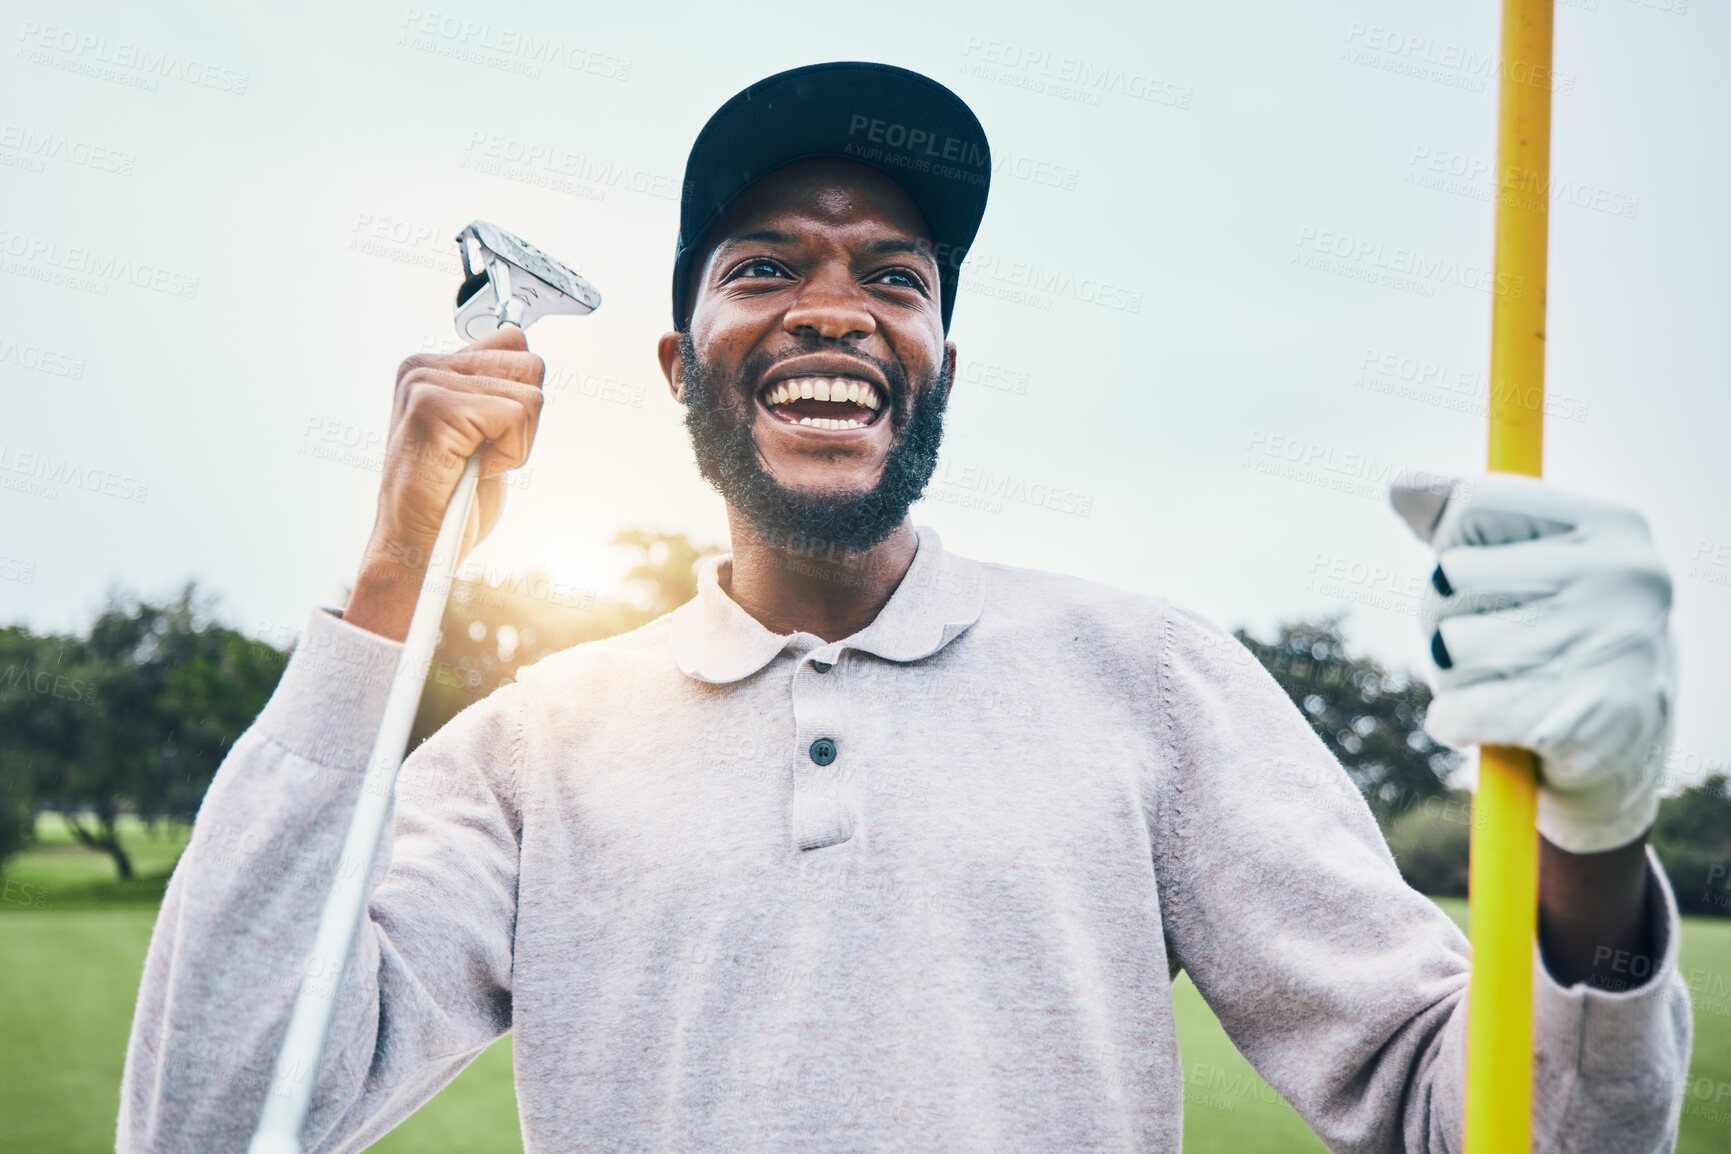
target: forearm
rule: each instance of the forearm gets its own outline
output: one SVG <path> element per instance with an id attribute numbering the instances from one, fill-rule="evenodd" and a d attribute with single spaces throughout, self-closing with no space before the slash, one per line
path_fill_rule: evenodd
<path id="1" fill-rule="evenodd" d="M 362 567 L 342 616 L 345 622 L 391 641 L 402 642 L 406 637 L 421 584 L 425 577 L 425 563 L 415 564 L 412 559 L 372 558 Z"/>
<path id="2" fill-rule="evenodd" d="M 1654 975 L 1660 943 L 1652 939 L 1645 835 L 1624 846 L 1600 853 L 1572 854 L 1540 837 L 1539 938 L 1544 964 L 1555 979 L 1565 987 L 1580 982 L 1602 990 L 1626 990 L 1641 986 Z"/>

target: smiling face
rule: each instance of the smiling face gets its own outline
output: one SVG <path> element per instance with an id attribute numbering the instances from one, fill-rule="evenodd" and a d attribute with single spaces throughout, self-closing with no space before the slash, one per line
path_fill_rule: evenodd
<path id="1" fill-rule="evenodd" d="M 924 218 L 900 185 L 878 171 L 849 161 L 824 159 L 791 164 L 751 186 L 711 232 L 711 251 L 696 266 L 690 332 L 663 336 L 660 357 L 676 398 L 683 403 L 701 472 L 766 536 L 797 536 L 860 550 L 888 537 L 930 480 L 956 352 L 943 336 L 937 268 Z"/>

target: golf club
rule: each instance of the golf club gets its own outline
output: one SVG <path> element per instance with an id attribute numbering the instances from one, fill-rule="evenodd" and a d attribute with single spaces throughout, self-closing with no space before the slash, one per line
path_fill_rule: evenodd
<path id="1" fill-rule="evenodd" d="M 390 812 L 394 785 L 422 694 L 480 476 L 481 452 L 469 457 L 444 514 L 389 690 L 378 734 L 369 758 L 363 785 L 300 984 L 260 1120 L 249 1145 L 249 1154 L 300 1154 L 302 1132 L 336 1000 L 365 901 L 380 839 Z M 526 329 L 544 314 L 589 314 L 601 304 L 600 294 L 575 272 L 527 242 L 488 222 L 475 220 L 457 235 L 465 276 L 456 298 L 455 325 L 460 336 L 470 343 L 507 324 Z"/>

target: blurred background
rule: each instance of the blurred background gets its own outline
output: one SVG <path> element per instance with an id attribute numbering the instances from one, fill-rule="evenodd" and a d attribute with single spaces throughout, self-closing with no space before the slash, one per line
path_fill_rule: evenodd
<path id="1" fill-rule="evenodd" d="M 110 1146 L 122 1047 L 155 906 L 213 768 L 268 695 L 310 611 L 343 603 L 371 523 L 396 364 L 412 352 L 454 350 L 455 232 L 477 216 L 511 229 L 580 270 L 605 296 L 598 313 L 534 328 L 550 398 L 530 465 L 513 476 L 504 523 L 467 562 L 419 724 L 420 736 L 545 652 L 638 625 L 690 597 L 692 562 L 727 545 L 721 499 L 702 483 L 657 366 L 685 153 L 709 113 L 751 80 L 818 59 L 877 59 L 927 72 L 970 101 L 995 154 L 990 208 L 962 276 L 953 329 L 961 356 L 940 469 L 914 516 L 958 552 L 1168 596 L 1240 631 L 1350 768 L 1412 880 L 1459 915 L 1468 816 L 1454 758 L 1423 739 L 1417 613 L 1428 557 L 1386 505 L 1387 482 L 1410 473 L 1470 473 L 1483 467 L 1490 301 L 1491 237 L 1497 195 L 1549 205 L 1551 236 L 1546 474 L 1556 484 L 1642 509 L 1674 576 L 1683 690 L 1660 843 L 1690 921 L 1684 949 L 1698 1027 L 1682 1149 L 1731 1147 L 1731 815 L 1724 798 L 1731 686 L 1731 393 L 1718 332 L 1728 308 L 1726 8 L 1683 0 L 1575 0 L 1557 5 L 1552 183 L 1499 188 L 1494 171 L 1497 6 L 1390 3 L 1087 6 L 878 4 L 835 14 L 779 3 L 622 7 L 304 4 L 251 13 L 212 3 L 7 5 L 0 110 L 0 957 L 13 997 L 0 1001 L 0 1146 L 44 1152 Z M 1248 1069 L 1182 979 L 1188 1149 L 1302 1149 L 1303 1125 Z M 382 1145 L 516 1150 L 507 1040 Z"/>

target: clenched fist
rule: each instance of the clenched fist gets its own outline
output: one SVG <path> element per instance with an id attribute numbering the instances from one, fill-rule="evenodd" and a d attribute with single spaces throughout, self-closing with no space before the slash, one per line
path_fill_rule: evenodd
<path id="1" fill-rule="evenodd" d="M 1639 838 L 1655 820 L 1676 695 L 1675 657 L 1669 626 L 1672 585 L 1642 516 L 1632 509 L 1583 498 L 1534 478 L 1502 473 L 1424 487 L 1395 484 L 1390 497 L 1415 532 L 1436 550 L 1437 565 L 1424 604 L 1423 625 L 1433 658 L 1426 673 L 1435 693 L 1425 724 L 1432 738 L 1457 749 L 1484 744 L 1518 745 L 1539 755 L 1542 788 L 1538 802 L 1537 827 L 1549 842 L 1574 855 L 1606 852 Z"/>
<path id="2" fill-rule="evenodd" d="M 521 329 L 505 326 L 454 354 L 411 356 L 399 366 L 375 524 L 343 619 L 359 627 L 400 642 L 405 637 L 438 530 L 468 456 L 483 453 L 478 495 L 464 530 L 459 560 L 499 521 L 505 498 L 504 473 L 527 462 L 543 402 L 544 361 L 529 351 Z"/>

